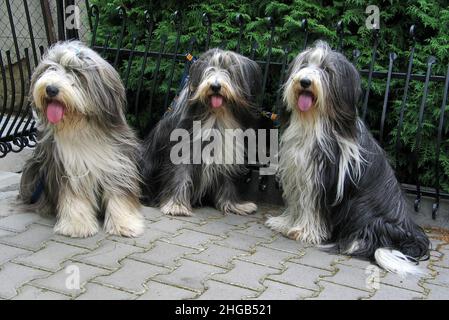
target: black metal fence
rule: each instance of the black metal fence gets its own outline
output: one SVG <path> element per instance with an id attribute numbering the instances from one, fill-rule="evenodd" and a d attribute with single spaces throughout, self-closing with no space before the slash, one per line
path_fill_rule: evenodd
<path id="1" fill-rule="evenodd" d="M 64 28 L 64 19 L 67 14 L 66 9 L 68 5 L 77 5 L 87 15 L 88 1 L 64 0 L 1 0 L 0 7 L 1 20 L 0 25 L 0 146 L 0 159 L 10 152 L 19 152 L 27 147 L 33 147 L 36 142 L 36 124 L 33 119 L 28 100 L 29 81 L 32 71 L 39 61 L 46 48 L 56 41 L 87 36 L 86 34 L 87 26 L 77 30 L 73 30 Z"/>
<path id="2" fill-rule="evenodd" d="M 127 33 L 127 13 L 124 7 L 118 8 L 120 30 L 118 34 L 102 34 L 101 42 L 98 37 L 100 17 L 100 9 L 94 5 L 89 8 L 88 20 L 91 30 L 90 46 L 108 59 L 114 66 L 122 71 L 123 81 L 128 89 L 128 116 L 135 120 L 133 124 L 145 135 L 151 127 L 167 109 L 179 90 L 179 82 L 189 66 L 186 56 L 190 54 L 197 55 L 210 47 L 213 22 L 207 13 L 203 14 L 204 40 L 199 44 L 194 37 L 182 42 L 181 13 L 176 11 L 173 15 L 176 32 L 173 46 L 167 50 L 168 37 L 163 35 L 156 38 L 154 34 L 155 23 L 150 12 L 145 12 L 145 22 L 146 32 L 143 40 Z M 376 107 L 370 105 L 371 87 L 374 79 L 381 79 L 385 85 L 380 119 L 368 123 L 375 132 L 380 144 L 384 145 L 389 136 L 386 124 L 389 109 L 391 84 L 393 79 L 404 81 L 397 132 L 394 143 L 397 155 L 404 151 L 401 142 L 401 136 L 412 80 L 423 84 L 421 101 L 418 106 L 419 114 L 416 125 L 415 148 L 409 155 L 413 166 L 414 184 L 402 184 L 405 190 L 416 195 L 415 202 L 415 210 L 419 210 L 421 200 L 423 196 L 433 197 L 432 218 L 436 217 L 442 198 L 449 199 L 449 194 L 441 191 L 440 181 L 442 171 L 439 160 L 444 133 L 444 117 L 449 86 L 449 65 L 445 75 L 433 75 L 432 70 L 437 61 L 431 55 L 427 61 L 425 74 L 413 73 L 413 67 L 416 43 L 414 37 L 415 29 L 413 25 L 410 29 L 410 51 L 406 71 L 394 71 L 397 64 L 397 55 L 390 52 L 388 66 L 382 71 L 374 71 L 378 51 L 379 39 L 377 30 L 373 30 L 372 54 L 369 65 L 359 71 L 366 81 L 360 113 L 361 117 L 366 121 L 369 109 Z M 261 102 L 268 116 L 276 113 L 282 102 L 279 89 L 284 81 L 289 59 L 290 47 L 285 47 L 281 56 L 274 59 L 272 54 L 275 31 L 274 21 L 268 16 L 267 26 L 270 36 L 266 44 L 267 50 L 262 57 L 257 55 L 258 43 L 251 42 L 248 56 L 259 63 L 263 71 L 263 84 Z M 32 146 L 35 142 L 34 123 L 29 115 L 29 106 L 17 113 L 6 112 L 8 102 L 4 98 L 2 116 L 6 114 L 8 118 L 1 127 L 0 158 L 10 151 L 18 152 L 25 146 Z M 418 165 L 421 147 L 425 108 L 439 109 L 439 121 L 435 134 L 435 143 L 436 157 L 433 169 L 435 185 L 422 187 L 420 182 L 421 170 Z M 434 90 L 444 94 L 439 106 L 427 106 L 429 90 Z M 237 15 L 239 30 L 235 51 L 240 52 L 243 45 L 244 19 Z M 27 64 L 26 71 L 21 74 L 22 83 L 19 89 L 24 94 L 25 83 L 31 69 L 29 50 L 24 49 Z M 335 31 L 339 40 L 336 50 L 342 51 L 344 42 L 343 23 L 338 23 Z M 309 32 L 307 20 L 301 20 L 303 44 L 304 49 L 309 43 Z M 260 176 L 258 180 L 260 192 L 266 192 L 270 177 Z M 6 91 L 6 74 L 10 60 L 5 63 L 0 60 L 3 85 Z M 7 131 L 5 125 L 12 118 L 18 123 L 26 121 L 24 126 L 10 125 Z M 150 115 L 149 125 L 142 124 L 139 119 L 143 114 Z M 138 71 L 133 87 L 130 84 L 131 70 Z M 360 54 L 359 50 L 354 50 L 350 59 L 356 63 Z M 275 81 L 270 77 L 273 73 L 281 75 Z M 132 39 L 125 45 L 123 40 L 127 37 Z M 146 69 L 151 62 L 151 73 Z M 161 67 L 162 63 L 165 67 L 162 73 Z M 14 105 L 14 101 L 9 101 L 10 105 Z M 141 64 L 136 66 L 136 60 Z M 11 90 L 16 90 L 12 84 Z"/>

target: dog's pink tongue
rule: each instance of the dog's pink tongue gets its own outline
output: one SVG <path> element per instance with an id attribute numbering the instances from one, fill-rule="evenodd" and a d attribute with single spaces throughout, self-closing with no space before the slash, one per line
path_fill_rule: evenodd
<path id="1" fill-rule="evenodd" d="M 55 124 L 62 120 L 64 113 L 64 107 L 61 102 L 56 101 L 52 101 L 47 105 L 47 109 L 46 112 L 47 118 L 50 123 Z"/>
<path id="2" fill-rule="evenodd" d="M 218 108 L 222 106 L 223 102 L 223 97 L 219 95 L 213 95 L 211 98 L 211 104 L 213 108 Z"/>
<path id="3" fill-rule="evenodd" d="M 313 98 L 311 94 L 307 93 L 302 93 L 299 97 L 298 99 L 297 106 L 300 110 L 304 112 L 309 110 L 311 107 L 313 103 Z"/>

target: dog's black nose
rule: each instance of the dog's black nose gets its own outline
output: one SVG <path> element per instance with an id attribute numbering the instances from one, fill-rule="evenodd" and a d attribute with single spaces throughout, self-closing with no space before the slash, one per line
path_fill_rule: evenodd
<path id="1" fill-rule="evenodd" d="M 302 78 L 300 81 L 301 86 L 305 89 L 306 88 L 308 88 L 311 84 L 311 80 L 307 78 Z"/>
<path id="2" fill-rule="evenodd" d="M 221 86 L 218 82 L 214 82 L 210 87 L 211 89 L 214 93 L 218 93 L 220 91 L 221 87 Z"/>
<path id="3" fill-rule="evenodd" d="M 55 86 L 51 85 L 48 85 L 46 88 L 46 92 L 49 97 L 54 97 L 59 93 L 59 89 Z"/>

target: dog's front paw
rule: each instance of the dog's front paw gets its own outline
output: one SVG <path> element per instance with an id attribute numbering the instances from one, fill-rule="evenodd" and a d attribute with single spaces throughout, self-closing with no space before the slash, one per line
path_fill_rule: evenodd
<path id="1" fill-rule="evenodd" d="M 144 231 L 144 220 L 140 214 L 134 214 L 118 218 L 119 217 L 110 217 L 105 219 L 104 225 L 104 229 L 106 233 L 113 235 L 121 236 L 126 237 L 137 237 L 141 235 Z"/>
<path id="2" fill-rule="evenodd" d="M 246 215 L 254 213 L 257 211 L 257 205 L 251 202 L 238 203 L 234 203 L 228 202 L 220 206 L 221 212 L 222 210 L 224 214 L 234 213 L 232 214 L 242 215 Z"/>
<path id="3" fill-rule="evenodd" d="M 94 235 L 98 232 L 99 228 L 97 220 L 88 222 L 82 221 L 84 222 L 67 219 L 59 219 L 54 227 L 54 233 L 75 238 L 84 238 L 89 237 Z"/>
<path id="4" fill-rule="evenodd" d="M 192 216 L 193 214 L 192 210 L 187 206 L 183 204 L 174 202 L 173 201 L 169 201 L 160 208 L 161 212 L 166 215 L 181 216 Z"/>
<path id="5" fill-rule="evenodd" d="M 291 227 L 290 220 L 288 217 L 281 215 L 282 216 L 270 217 L 268 218 L 265 223 L 266 226 L 275 231 L 279 232 L 285 236 L 287 236 L 287 234 Z"/>

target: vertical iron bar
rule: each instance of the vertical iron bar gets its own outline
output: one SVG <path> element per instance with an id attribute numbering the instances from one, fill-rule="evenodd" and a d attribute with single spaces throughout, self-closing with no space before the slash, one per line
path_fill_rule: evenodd
<path id="1" fill-rule="evenodd" d="M 275 110 L 272 111 L 277 114 L 278 114 L 282 103 L 281 100 L 281 96 L 282 88 L 285 78 L 286 68 L 288 64 L 288 55 L 291 49 L 288 45 L 284 49 L 284 53 L 282 61 L 281 71 L 279 80 L 278 89 L 276 95 Z"/>
<path id="2" fill-rule="evenodd" d="M 27 0 L 23 0 L 24 7 L 25 11 L 26 19 L 28 28 L 29 36 L 30 34 L 31 48 L 33 53 L 34 65 L 37 66 L 38 64 L 38 60 L 36 47 L 33 30 L 30 18 L 29 10 Z"/>
<path id="3" fill-rule="evenodd" d="M 203 13 L 202 18 L 202 22 L 205 27 L 207 27 L 207 32 L 205 44 L 205 51 L 207 51 L 209 49 L 211 36 L 212 29 L 211 28 L 211 19 L 209 14 L 207 13 Z"/>
<path id="4" fill-rule="evenodd" d="M 124 80 L 124 84 L 125 88 L 128 88 L 128 83 L 130 74 L 130 70 L 132 65 L 132 63 L 134 56 L 137 38 L 136 34 L 132 37 L 132 41 L 130 54 L 128 60 L 127 67 L 125 73 Z"/>
<path id="5" fill-rule="evenodd" d="M 143 59 L 140 72 L 138 86 L 136 94 L 136 98 L 134 108 L 134 113 L 137 118 L 140 97 L 140 93 L 142 89 L 145 70 L 148 58 L 148 52 L 149 52 L 152 35 L 153 25 L 153 21 L 151 15 L 146 10 L 145 15 L 146 31 L 147 33 L 145 46 L 145 50 Z M 140 128 L 140 123 L 139 126 Z"/>
<path id="6" fill-rule="evenodd" d="M 268 81 L 268 76 L 271 58 L 272 49 L 274 34 L 275 28 L 274 21 L 272 17 L 268 17 L 267 20 L 268 26 L 270 29 L 270 37 L 267 50 L 267 55 L 265 63 L 265 67 L 262 86 L 262 92 L 260 100 L 261 105 L 263 106 L 264 101 L 265 97 L 267 81 Z"/>
<path id="7" fill-rule="evenodd" d="M 424 113 L 428 91 L 428 87 L 429 85 L 432 66 L 436 61 L 436 58 L 433 56 L 429 56 L 427 63 L 427 68 L 423 94 L 419 111 L 419 115 L 418 124 L 416 135 L 416 143 L 414 153 L 414 172 L 416 184 L 416 189 L 417 195 L 414 204 L 415 211 L 418 211 L 419 209 L 421 198 L 421 192 L 419 174 L 419 167 L 418 165 L 420 146 L 421 148 L 422 130 L 424 115 Z"/>
<path id="8" fill-rule="evenodd" d="M 99 19 L 99 10 L 97 6 L 96 5 L 92 5 L 89 10 L 89 14 L 88 12 L 89 17 L 94 17 L 95 19 L 92 30 L 91 47 L 94 47 L 96 43 L 96 36 L 98 27 Z"/>
<path id="9" fill-rule="evenodd" d="M 163 52 L 164 53 L 165 49 L 165 45 L 167 41 L 167 37 L 165 35 L 161 37 L 160 43 L 160 47 L 156 61 L 156 64 L 155 69 L 153 73 L 153 80 L 149 101 L 149 105 L 148 107 L 151 113 L 154 98 L 154 94 L 156 90 L 156 86 L 158 81 L 159 71 Z"/>
<path id="10" fill-rule="evenodd" d="M 304 39 L 303 50 L 306 49 L 308 41 L 308 36 L 309 32 L 308 27 L 308 21 L 307 19 L 303 19 L 301 22 L 301 29 L 303 30 L 304 34 Z"/>
<path id="11" fill-rule="evenodd" d="M 56 0 L 57 17 L 58 29 L 58 40 L 62 41 L 65 40 L 66 40 L 65 33 L 64 19 L 65 13 L 64 0 Z"/>
<path id="12" fill-rule="evenodd" d="M 181 33 L 181 15 L 177 10 L 174 14 L 174 18 L 176 27 L 176 32 L 177 32 L 174 49 L 174 53 L 172 63 L 172 67 L 170 71 L 169 79 L 167 87 L 167 92 L 165 96 L 164 107 L 164 111 L 168 108 L 170 92 L 171 92 L 171 88 L 173 81 L 174 74 L 179 46 Z"/>
<path id="13" fill-rule="evenodd" d="M 389 63 L 387 75 L 386 89 L 385 91 L 381 118 L 380 131 L 379 142 L 381 146 L 383 146 L 384 128 L 386 117 L 388 101 L 390 88 L 392 69 L 393 71 L 393 66 L 394 62 L 397 58 L 397 57 L 396 53 L 390 52 L 389 55 Z"/>
<path id="14" fill-rule="evenodd" d="M 121 6 L 117 8 L 118 14 L 121 20 L 122 20 L 121 29 L 117 42 L 117 46 L 116 53 L 113 65 L 115 69 L 117 66 L 120 54 L 121 47 L 125 32 L 127 20 L 127 16 L 126 9 L 122 6 Z"/>
<path id="15" fill-rule="evenodd" d="M 0 131 L 1 132 L 5 132 L 5 130 L 10 119 L 14 108 L 16 91 L 15 86 L 14 75 L 12 70 L 13 68 L 12 67 L 11 54 L 9 50 L 6 51 L 7 62 L 7 66 L 11 66 L 8 68 L 9 72 L 10 81 L 11 89 L 11 98 L 9 111 Z M 9 133 L 5 134 L 9 136 Z"/>
<path id="16" fill-rule="evenodd" d="M 440 166 L 439 162 L 440 158 L 440 148 L 442 140 L 442 136 L 444 121 L 444 117 L 447 100 L 449 85 L 449 63 L 446 74 L 446 78 L 444 86 L 444 90 L 442 103 L 440 109 L 440 115 L 439 122 L 437 140 L 436 147 L 435 170 L 434 168 L 435 176 L 435 201 L 432 206 L 432 218 L 436 219 L 439 207 L 440 197 Z"/>
<path id="17" fill-rule="evenodd" d="M 365 122 L 368 102 L 370 90 L 372 80 L 372 76 L 374 68 L 374 64 L 375 62 L 378 43 L 379 33 L 378 29 L 373 29 L 374 35 L 374 42 L 373 46 L 371 59 L 369 68 L 368 81 L 367 87 L 365 93 L 363 105 L 362 110 L 362 120 L 364 120 Z"/>
<path id="18" fill-rule="evenodd" d="M 342 52 L 343 50 L 343 44 L 344 28 L 343 21 L 340 20 L 337 24 L 336 31 L 339 40 L 338 41 L 338 45 L 337 50 L 338 52 Z"/>
<path id="19" fill-rule="evenodd" d="M 19 69 L 20 85 L 20 104 L 19 115 L 22 110 L 25 93 L 25 87 L 23 71 L 21 63 L 21 57 L 15 29 L 15 26 L 13 17 L 10 4 L 10 0 L 6 0 L 6 4 L 11 31 L 13 37 L 13 41 L 14 45 L 18 68 Z M 16 116 L 8 130 L 7 135 L 10 134 L 17 120 Z M 11 61 L 8 61 L 9 68 L 12 70 L 12 65 Z M 10 114 L 13 110 L 14 106 L 12 104 Z"/>
<path id="20" fill-rule="evenodd" d="M 241 14 L 237 14 L 236 18 L 236 22 L 239 27 L 239 33 L 237 45 L 236 50 L 237 53 L 240 53 L 241 45 L 242 36 L 243 32 L 244 20 L 242 15 Z"/>
<path id="21" fill-rule="evenodd" d="M 412 25 L 409 32 L 410 36 L 412 39 L 412 44 L 410 52 L 405 82 L 404 89 L 400 110 L 399 120 L 397 129 L 396 142 L 396 154 L 395 158 L 396 168 L 397 170 L 399 167 L 399 162 L 398 155 L 401 148 L 402 148 L 401 143 L 402 125 L 403 127 L 404 114 L 406 106 L 408 92 L 412 71 L 413 63 L 415 48 L 415 38 L 414 34 L 416 26 Z"/>

